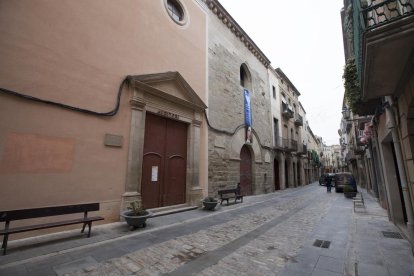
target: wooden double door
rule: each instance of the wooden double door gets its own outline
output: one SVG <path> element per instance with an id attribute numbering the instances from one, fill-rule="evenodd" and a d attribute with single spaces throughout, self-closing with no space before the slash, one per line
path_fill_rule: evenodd
<path id="1" fill-rule="evenodd" d="M 246 195 L 251 195 L 253 194 L 252 189 L 252 157 L 250 151 L 246 145 L 244 145 L 241 150 L 240 157 L 241 161 L 240 162 L 240 182 L 241 194 Z"/>
<path id="2" fill-rule="evenodd" d="M 172 120 L 162 117 L 147 113 L 146 116 L 143 161 L 141 189 L 143 205 L 144 208 L 153 208 L 172 205 L 181 204 L 186 202 L 186 175 L 187 153 L 187 124 Z"/>

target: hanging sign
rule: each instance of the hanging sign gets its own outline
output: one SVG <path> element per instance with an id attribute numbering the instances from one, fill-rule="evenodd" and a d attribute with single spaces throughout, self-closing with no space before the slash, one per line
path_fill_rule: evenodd
<path id="1" fill-rule="evenodd" d="M 158 180 L 158 166 L 152 166 L 151 177 L 151 181 L 153 182 L 157 182 Z"/>

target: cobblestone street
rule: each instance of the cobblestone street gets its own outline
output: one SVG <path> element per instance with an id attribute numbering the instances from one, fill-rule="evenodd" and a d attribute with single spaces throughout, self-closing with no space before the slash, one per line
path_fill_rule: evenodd
<path id="1" fill-rule="evenodd" d="M 342 193 L 326 193 L 325 187 L 314 184 L 305 187 L 290 189 L 266 195 L 247 197 L 244 203 L 221 207 L 212 213 L 200 209 L 184 213 L 154 218 L 149 221 L 147 228 L 112 236 L 103 227 L 97 227 L 93 239 L 101 235 L 107 238 L 88 244 L 81 244 L 34 257 L 18 258 L 24 251 L 12 252 L 0 262 L 0 275 L 25 275 L 30 271 L 30 275 L 157 275 L 165 274 L 182 275 L 355 275 L 354 263 L 358 263 L 359 249 L 364 243 L 360 241 L 351 243 L 354 235 L 356 240 L 360 238 L 355 228 L 356 214 L 352 210 L 352 201 L 345 198 Z M 410 259 L 405 261 L 400 259 L 400 270 L 409 274 L 392 274 L 385 262 L 381 262 L 385 268 L 385 275 L 410 275 L 414 270 Z M 314 239 L 325 240 L 331 242 L 328 248 L 313 247 Z M 398 240 L 398 250 L 409 251 L 410 247 L 405 240 Z M 357 275 L 374 275 L 369 273 L 379 269 L 377 261 L 377 267 L 365 267 L 367 272 Z M 392 228 L 391 224 L 382 218 L 384 227 Z M 119 229 L 126 226 L 118 223 L 113 229 Z M 366 222 L 373 217 L 363 217 Z M 394 243 L 393 248 L 397 250 Z"/>

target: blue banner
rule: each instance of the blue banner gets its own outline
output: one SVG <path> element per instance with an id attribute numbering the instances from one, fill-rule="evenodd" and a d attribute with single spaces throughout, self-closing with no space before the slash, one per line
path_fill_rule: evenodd
<path id="1" fill-rule="evenodd" d="M 251 127 L 252 125 L 252 119 L 251 106 L 250 95 L 248 90 L 246 89 L 244 89 L 244 107 L 245 119 L 245 123 L 246 127 Z"/>

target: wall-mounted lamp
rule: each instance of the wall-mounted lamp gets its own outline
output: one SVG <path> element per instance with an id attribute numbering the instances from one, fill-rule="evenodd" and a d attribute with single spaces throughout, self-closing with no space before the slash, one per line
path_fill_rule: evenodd
<path id="1" fill-rule="evenodd" d="M 342 112 L 344 120 L 345 119 L 349 119 L 350 117 L 350 111 L 349 109 L 345 107 L 346 108 L 343 108 Z"/>

